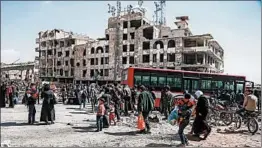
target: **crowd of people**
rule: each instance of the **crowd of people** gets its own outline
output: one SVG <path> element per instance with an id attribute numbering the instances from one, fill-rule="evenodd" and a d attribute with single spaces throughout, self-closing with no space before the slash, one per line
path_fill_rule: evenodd
<path id="1" fill-rule="evenodd" d="M 127 85 L 121 85 L 117 83 L 112 84 L 108 84 L 100 86 L 96 84 L 84 85 L 63 85 L 60 90 L 63 104 L 64 103 L 68 102 L 70 97 L 76 97 L 81 110 L 86 107 L 86 103 L 91 103 L 93 113 L 96 112 L 97 128 L 97 132 L 101 131 L 106 127 L 113 125 L 121 121 L 121 114 L 128 116 L 132 114 L 142 115 L 145 123 L 145 128 L 139 131 L 140 133 L 147 134 L 151 134 L 151 127 L 149 121 L 149 115 L 153 110 L 157 110 L 166 117 L 164 119 L 166 121 L 176 106 L 178 109 L 178 117 L 177 124 L 179 128 L 178 133 L 181 140 L 181 146 L 185 146 L 189 144 L 186 135 L 184 134 L 184 130 L 189 124 L 190 119 L 193 113 L 195 115 L 193 125 L 190 133 L 199 138 L 206 139 L 211 132 L 211 128 L 206 120 L 209 109 L 209 102 L 207 97 L 199 90 L 192 94 L 185 91 L 183 99 L 174 99 L 174 95 L 170 90 L 170 86 L 165 86 L 161 92 L 160 106 L 156 108 L 155 103 L 156 96 L 154 92 L 154 88 L 146 87 L 143 85 L 131 88 Z M 55 118 L 55 104 L 58 102 L 55 94 L 56 88 L 54 85 L 45 84 L 41 88 L 37 88 L 37 84 L 31 83 L 30 87 L 27 88 L 22 102 L 28 107 L 28 124 L 34 124 L 36 111 L 35 106 L 38 99 L 43 99 L 40 121 L 42 121 L 48 124 L 54 124 Z M 253 94 L 252 90 L 247 90 L 245 95 L 240 92 L 234 96 L 236 99 L 244 108 L 236 112 L 240 114 L 246 110 L 252 111 L 256 109 L 258 98 Z M 9 99 L 9 107 L 14 107 L 13 102 L 14 95 L 16 95 L 16 88 L 14 84 L 10 82 L 9 86 L 5 84 L 1 85 L 1 97 Z M 233 98 L 227 93 L 223 93 L 222 98 L 229 99 Z M 1 107 L 5 107 L 6 102 L 1 99 Z M 205 136 L 201 138 L 200 135 Z"/>

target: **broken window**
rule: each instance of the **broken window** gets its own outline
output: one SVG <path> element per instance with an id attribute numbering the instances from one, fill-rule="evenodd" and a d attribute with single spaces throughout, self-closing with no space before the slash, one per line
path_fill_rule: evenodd
<path id="1" fill-rule="evenodd" d="M 160 54 L 160 62 L 163 62 L 164 60 L 164 54 Z"/>
<path id="2" fill-rule="evenodd" d="M 47 53 L 48 55 L 52 55 L 52 50 L 48 50 Z"/>
<path id="3" fill-rule="evenodd" d="M 44 47 L 46 47 L 46 42 L 44 41 L 45 42 L 41 42 L 41 46 Z"/>
<path id="4" fill-rule="evenodd" d="M 123 46 L 122 49 L 123 47 L 123 52 L 127 52 L 127 45 L 123 45 Z"/>
<path id="5" fill-rule="evenodd" d="M 91 49 L 91 54 L 94 54 L 95 50 L 95 48 L 93 46 Z"/>
<path id="6" fill-rule="evenodd" d="M 134 56 L 130 56 L 129 59 L 129 64 L 134 64 Z"/>
<path id="7" fill-rule="evenodd" d="M 167 61 L 170 62 L 175 62 L 175 54 L 173 53 L 169 53 L 167 56 Z"/>
<path id="8" fill-rule="evenodd" d="M 122 57 L 122 64 L 127 64 L 127 57 Z"/>
<path id="9" fill-rule="evenodd" d="M 195 56 L 196 58 L 195 54 L 184 54 L 184 63 L 187 64 L 195 64 L 196 63 L 196 59 Z"/>
<path id="10" fill-rule="evenodd" d="M 169 40 L 168 43 L 168 48 L 172 48 L 175 47 L 175 41 L 173 40 Z"/>
<path id="11" fill-rule="evenodd" d="M 149 57 L 151 56 L 147 55 L 143 55 L 143 63 L 149 63 L 150 58 Z"/>
<path id="12" fill-rule="evenodd" d="M 86 77 L 87 70 L 83 70 L 82 77 Z"/>
<path id="13" fill-rule="evenodd" d="M 109 57 L 105 57 L 105 64 L 109 64 Z"/>
<path id="14" fill-rule="evenodd" d="M 71 68 L 71 74 L 70 72 L 71 76 L 74 76 L 74 70 L 75 69 Z"/>
<path id="15" fill-rule="evenodd" d="M 105 53 L 109 53 L 109 46 L 107 44 L 105 47 Z"/>
<path id="16" fill-rule="evenodd" d="M 63 69 L 60 69 L 60 76 L 63 76 Z"/>
<path id="17" fill-rule="evenodd" d="M 98 58 L 95 58 L 95 65 L 98 65 Z"/>
<path id="18" fill-rule="evenodd" d="M 94 75 L 94 70 L 92 68 L 90 71 L 90 77 L 93 77 Z"/>
<path id="19" fill-rule="evenodd" d="M 153 62 L 156 63 L 157 61 L 157 54 L 153 54 Z"/>
<path id="20" fill-rule="evenodd" d="M 69 57 L 70 53 L 69 51 L 66 51 L 66 57 Z"/>
<path id="21" fill-rule="evenodd" d="M 100 64 L 103 65 L 104 63 L 104 58 L 102 57 L 100 61 Z"/>
<path id="22" fill-rule="evenodd" d="M 135 37 L 135 33 L 133 32 L 134 33 L 130 33 L 131 39 L 134 39 Z"/>
<path id="23" fill-rule="evenodd" d="M 104 76 L 109 76 L 109 69 L 104 69 Z"/>
<path id="24" fill-rule="evenodd" d="M 74 59 L 70 59 L 70 64 L 73 68 L 74 66 Z"/>
<path id="25" fill-rule="evenodd" d="M 150 42 L 143 42 L 143 50 L 147 50 L 150 49 Z"/>
<path id="26" fill-rule="evenodd" d="M 95 61 L 94 63 L 94 58 L 91 58 L 91 65 L 94 65 Z"/>
<path id="27" fill-rule="evenodd" d="M 65 66 L 68 66 L 69 64 L 69 62 L 67 61 L 65 61 Z"/>
<path id="28" fill-rule="evenodd" d="M 69 76 L 69 72 L 67 71 L 65 71 L 65 77 L 68 77 Z"/>
<path id="29" fill-rule="evenodd" d="M 129 22 L 125 21 L 123 23 L 123 28 L 128 28 L 128 23 Z"/>
<path id="30" fill-rule="evenodd" d="M 75 51 L 74 52 L 73 50 L 72 55 L 74 55 Z"/>
<path id="31" fill-rule="evenodd" d="M 164 45 L 162 41 L 156 41 L 153 46 L 153 49 L 163 49 L 164 47 Z"/>
<path id="32" fill-rule="evenodd" d="M 144 29 L 143 30 L 143 37 L 145 37 L 147 39 L 153 39 L 153 34 L 154 30 L 153 27 L 149 27 Z"/>
<path id="33" fill-rule="evenodd" d="M 83 54 L 83 56 L 86 56 L 86 49 L 84 49 Z"/>
<path id="34" fill-rule="evenodd" d="M 96 48 L 96 53 L 99 53 L 99 49 L 100 50 L 102 54 L 103 52 L 103 48 L 100 46 Z"/>
<path id="35" fill-rule="evenodd" d="M 58 45 L 58 41 L 56 40 L 54 40 L 54 46 L 56 47 Z"/>
<path id="36" fill-rule="evenodd" d="M 78 61 L 76 65 L 78 68 L 80 65 L 80 63 Z"/>
<path id="37" fill-rule="evenodd" d="M 61 66 L 61 61 L 57 61 L 57 66 Z"/>
<path id="38" fill-rule="evenodd" d="M 139 28 L 141 25 L 141 20 L 131 20 L 130 23 L 130 27 L 135 27 L 135 29 Z"/>
<path id="39" fill-rule="evenodd" d="M 56 57 L 56 49 L 54 49 L 54 54 Z"/>
<path id="40" fill-rule="evenodd" d="M 109 36 L 110 35 L 106 34 L 106 40 L 109 40 Z"/>
<path id="41" fill-rule="evenodd" d="M 60 41 L 60 47 L 64 47 L 64 41 Z"/>
<path id="42" fill-rule="evenodd" d="M 130 52 L 134 51 L 134 44 L 130 44 L 129 46 L 129 50 Z"/>
<path id="43" fill-rule="evenodd" d="M 86 61 L 87 60 L 83 59 L 83 66 L 86 66 Z"/>
<path id="44" fill-rule="evenodd" d="M 127 40 L 128 38 L 127 34 L 123 34 L 123 40 Z"/>

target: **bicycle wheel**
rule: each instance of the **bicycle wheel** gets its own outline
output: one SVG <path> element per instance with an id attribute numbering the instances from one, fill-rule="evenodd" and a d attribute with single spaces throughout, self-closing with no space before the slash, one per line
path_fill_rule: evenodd
<path id="1" fill-rule="evenodd" d="M 238 129 L 241 127 L 242 123 L 242 117 L 236 114 L 234 118 L 235 128 Z"/>
<path id="2" fill-rule="evenodd" d="M 247 125 L 248 129 L 249 132 L 252 133 L 253 136 L 258 130 L 259 128 L 259 125 L 256 119 L 254 118 L 249 118 L 248 121 Z"/>
<path id="3" fill-rule="evenodd" d="M 223 123 L 227 126 L 230 126 L 228 125 L 232 124 L 233 120 L 233 114 L 231 113 L 222 112 L 220 115 L 220 121 L 221 119 Z"/>

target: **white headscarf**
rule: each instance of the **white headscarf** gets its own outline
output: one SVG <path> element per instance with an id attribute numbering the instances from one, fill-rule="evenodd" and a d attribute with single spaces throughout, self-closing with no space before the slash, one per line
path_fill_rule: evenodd
<path id="1" fill-rule="evenodd" d="M 197 99 L 204 94 L 203 93 L 203 92 L 199 90 L 195 92 L 195 94 L 197 98 Z"/>

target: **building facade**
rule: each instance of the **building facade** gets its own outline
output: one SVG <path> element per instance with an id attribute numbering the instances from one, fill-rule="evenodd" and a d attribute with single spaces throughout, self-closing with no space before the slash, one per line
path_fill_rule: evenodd
<path id="1" fill-rule="evenodd" d="M 74 76 L 75 59 L 74 58 L 74 50 L 73 50 L 75 45 L 84 44 L 91 40 L 88 36 L 81 35 L 75 34 L 71 32 L 67 32 L 63 30 L 59 29 L 56 29 L 52 30 L 48 30 L 44 32 L 39 32 L 38 37 L 36 40 L 36 42 L 38 45 L 34 51 L 39 52 L 39 58 L 37 58 L 39 61 L 39 76 L 41 80 L 50 81 L 73 82 Z"/>
<path id="2" fill-rule="evenodd" d="M 85 44 L 75 46 L 75 59 L 78 59 L 78 66 L 75 67 L 75 80 L 80 82 L 97 80 L 100 81 L 106 81 L 121 80 L 121 70 L 122 70 L 131 66 L 136 67 L 141 67 L 164 68 L 181 70 L 196 71 L 215 73 L 219 73 L 223 72 L 224 61 L 223 63 L 224 51 L 217 41 L 214 40 L 211 34 L 193 35 L 188 26 L 188 16 L 176 17 L 177 21 L 175 23 L 178 29 L 171 29 L 171 27 L 165 26 L 154 25 L 144 17 L 142 12 L 134 12 L 128 13 L 120 16 L 120 20 L 115 17 L 110 17 L 108 21 L 108 27 L 105 31 L 105 37 Z"/>
<path id="3" fill-rule="evenodd" d="M 108 20 L 108 26 L 105 30 L 105 37 L 94 40 L 88 37 L 80 38 L 67 32 L 60 30 L 54 30 L 39 33 L 39 37 L 36 42 L 40 44 L 37 50 L 40 54 L 39 65 L 40 70 L 39 74 L 42 79 L 66 82 L 76 81 L 78 83 L 92 82 L 96 80 L 106 82 L 121 80 L 121 71 L 131 66 L 136 67 L 141 67 L 164 68 L 180 70 L 197 71 L 215 73 L 219 73 L 223 72 L 224 62 L 224 51 L 217 41 L 214 40 L 211 34 L 193 35 L 188 26 L 188 16 L 177 17 L 175 23 L 177 29 L 171 29 L 171 27 L 163 25 L 155 25 L 146 18 L 143 12 L 136 10 L 131 11 L 120 15 L 120 17 L 110 17 Z"/>

